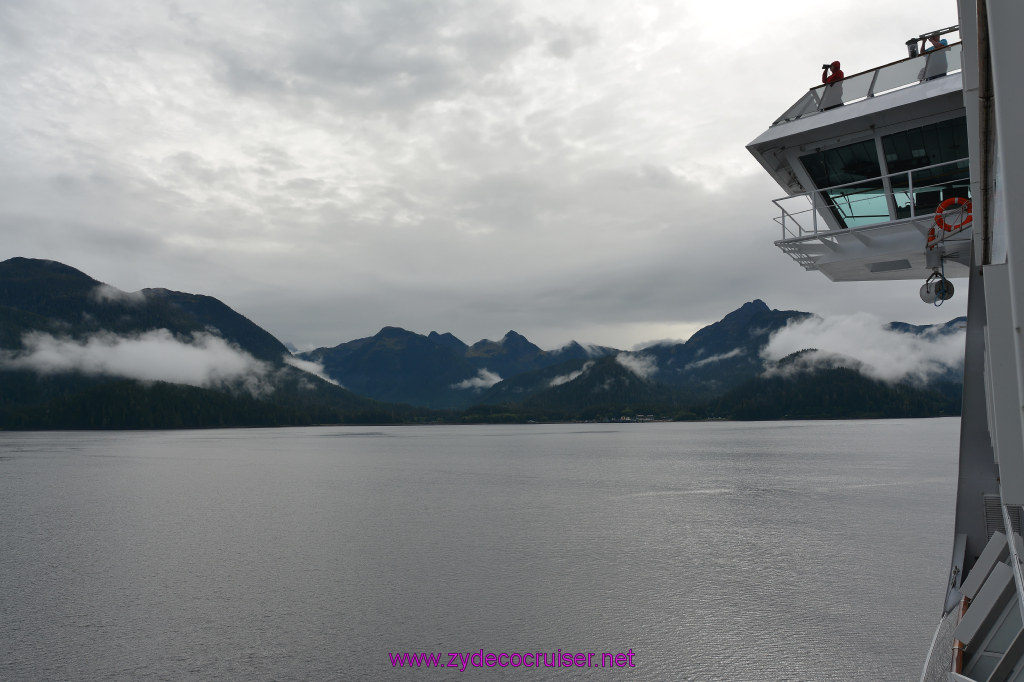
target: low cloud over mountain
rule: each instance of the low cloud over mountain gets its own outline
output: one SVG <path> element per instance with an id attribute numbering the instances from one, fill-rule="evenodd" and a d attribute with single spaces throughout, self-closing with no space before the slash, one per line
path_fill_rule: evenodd
<path id="1" fill-rule="evenodd" d="M 966 330 L 957 324 L 923 328 L 917 333 L 906 331 L 903 325 L 888 325 L 871 313 L 823 317 L 817 316 L 792 321 L 770 337 L 761 354 L 766 361 L 775 362 L 800 351 L 811 349 L 783 368 L 770 367 L 768 373 L 786 372 L 843 366 L 855 369 L 872 378 L 889 382 L 908 380 L 925 382 L 958 369 L 963 361 Z"/>
<path id="2" fill-rule="evenodd" d="M 272 390 L 265 380 L 271 366 L 210 333 L 196 332 L 186 339 L 179 339 L 166 329 L 158 329 L 131 336 L 119 336 L 108 333 L 99 333 L 82 340 L 56 337 L 48 333 L 30 332 L 23 337 L 23 351 L 0 351 L 0 368 L 36 371 L 43 374 L 77 372 L 87 375 L 104 375 L 147 381 L 161 381 L 205 388 L 242 388 L 255 397 Z"/>
<path id="3" fill-rule="evenodd" d="M 321 363 L 304 360 L 291 356 L 283 356 L 284 363 L 295 368 L 312 375 L 337 386 L 341 387 L 341 384 L 327 375 L 323 366 Z"/>
<path id="4" fill-rule="evenodd" d="M 470 389 L 478 392 L 491 387 L 501 381 L 501 377 L 496 373 L 490 371 L 485 368 L 481 368 L 478 372 L 476 376 L 451 385 L 455 389 Z"/>
<path id="5" fill-rule="evenodd" d="M 633 353 L 619 353 L 615 358 L 618 363 L 632 372 L 638 377 L 642 379 L 648 379 L 658 371 L 657 362 L 655 358 L 643 354 Z"/>

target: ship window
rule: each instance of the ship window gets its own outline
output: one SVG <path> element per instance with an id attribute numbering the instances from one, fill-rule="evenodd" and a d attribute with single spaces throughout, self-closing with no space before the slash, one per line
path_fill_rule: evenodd
<path id="1" fill-rule="evenodd" d="M 882 145 L 894 195 L 898 217 L 909 216 L 912 204 L 916 215 L 933 211 L 942 200 L 956 196 L 969 197 L 969 176 L 966 119 L 962 117 L 882 136 Z"/>
<path id="2" fill-rule="evenodd" d="M 876 147 L 874 139 L 860 142 L 803 156 L 801 160 L 817 188 L 824 188 L 879 177 L 880 173 Z"/>
<path id="3" fill-rule="evenodd" d="M 802 156 L 800 159 L 816 187 L 825 190 L 819 193 L 822 204 L 827 206 L 842 227 L 853 227 L 884 222 L 890 219 L 886 197 L 883 188 L 875 139 L 859 142 Z"/>
<path id="4" fill-rule="evenodd" d="M 889 173 L 902 172 L 927 166 L 967 158 L 968 152 L 966 121 L 964 117 L 932 124 L 888 135 L 881 138 Z"/>

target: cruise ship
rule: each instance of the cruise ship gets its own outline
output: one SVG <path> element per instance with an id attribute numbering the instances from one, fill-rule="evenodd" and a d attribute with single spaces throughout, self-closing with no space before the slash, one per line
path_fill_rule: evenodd
<path id="1" fill-rule="evenodd" d="M 1024 269 L 1013 260 L 1024 255 L 1024 232 L 1012 225 L 1024 211 L 1024 131 L 1024 102 L 1017 30 L 1024 27 L 1024 3 L 1017 0 L 959 0 L 959 24 L 905 37 L 908 57 L 812 87 L 746 147 L 786 193 L 776 201 L 776 246 L 802 267 L 835 281 L 894 280 L 893 294 L 936 306 L 953 296 L 967 296 L 967 323 L 955 525 L 948 540 L 952 553 L 945 593 L 936 595 L 936 629 L 929 652 L 905 652 L 922 658 L 921 681 L 1024 681 L 1024 543 L 1021 538 L 1024 469 Z"/>

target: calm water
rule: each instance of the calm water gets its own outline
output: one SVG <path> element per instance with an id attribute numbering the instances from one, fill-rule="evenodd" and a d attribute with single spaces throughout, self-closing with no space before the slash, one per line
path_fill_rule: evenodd
<path id="1" fill-rule="evenodd" d="M 939 612 L 950 551 L 959 420 L 907 421 L 281 429 L 124 433 L 0 433 L 0 679 L 306 680 L 311 679 L 533 679 L 848 680 L 916 679 Z M 635 652 L 633 669 L 495 668 L 392 670 L 388 651 L 480 651 L 490 652 Z"/>

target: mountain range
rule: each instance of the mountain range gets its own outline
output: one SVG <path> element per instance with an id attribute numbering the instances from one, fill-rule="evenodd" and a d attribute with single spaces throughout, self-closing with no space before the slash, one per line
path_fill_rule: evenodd
<path id="1" fill-rule="evenodd" d="M 765 370 L 758 352 L 770 335 L 790 322 L 808 317 L 808 313 L 772 310 L 763 301 L 755 300 L 726 315 L 722 320 L 698 331 L 687 342 L 654 345 L 634 353 L 603 346 L 584 346 L 575 341 L 555 351 L 544 351 L 513 330 L 498 341 L 483 340 L 469 346 L 449 333 L 424 335 L 388 326 L 374 336 L 299 354 L 302 359 L 321 363 L 328 375 L 357 393 L 385 401 L 397 401 L 437 408 L 463 408 L 476 404 L 494 404 L 506 402 L 559 403 L 558 396 L 570 392 L 564 387 L 571 375 L 574 388 L 593 382 L 596 387 L 608 382 L 621 388 L 657 369 L 656 387 L 647 390 L 659 399 L 694 400 L 704 395 L 720 393 Z M 631 378 L 625 378 L 620 370 L 630 367 Z M 596 395 L 594 400 L 607 400 L 607 396 Z"/>
<path id="2" fill-rule="evenodd" d="M 55 261 L 14 258 L 0 262 L 0 428 L 147 428 L 334 423 L 464 422 L 597 419 L 642 415 L 664 418 L 733 418 L 756 419 L 885 416 L 936 416 L 959 412 L 959 366 L 951 366 L 922 380 L 884 381 L 859 372 L 858 363 L 833 356 L 824 364 L 809 361 L 817 355 L 801 352 L 772 362 L 763 351 L 774 333 L 815 317 L 806 312 L 774 310 L 759 299 L 749 302 L 680 343 L 661 343 L 631 351 L 573 342 L 557 350 L 543 350 L 513 330 L 500 339 L 467 344 L 448 332 L 422 334 L 387 326 L 374 335 L 299 354 L 216 298 L 164 289 L 123 292 Z M 956 333 L 964 324 L 961 318 L 935 328 L 891 322 L 890 333 L 925 339 Z"/>
<path id="3" fill-rule="evenodd" d="M 434 408 L 463 408 L 479 402 L 482 391 L 502 381 L 502 377 L 513 377 L 550 367 L 618 353 L 616 349 L 594 346 L 586 348 L 575 342 L 555 351 L 544 351 L 516 332 L 511 330 L 499 341 L 481 340 L 469 346 L 451 334 L 433 332 L 423 335 L 395 327 L 385 327 L 374 336 L 298 354 L 300 358 L 321 364 L 326 374 L 354 392 L 382 401 L 403 402 Z"/>
<path id="4" fill-rule="evenodd" d="M 146 289 L 130 293 L 110 287 L 69 266 L 54 261 L 14 258 L 0 262 L 0 428 L 156 428 L 218 426 L 292 425 L 327 422 L 374 421 L 405 421 L 416 418 L 418 409 L 386 405 L 355 394 L 288 363 L 291 353 L 272 335 L 215 298 L 163 289 Z"/>

